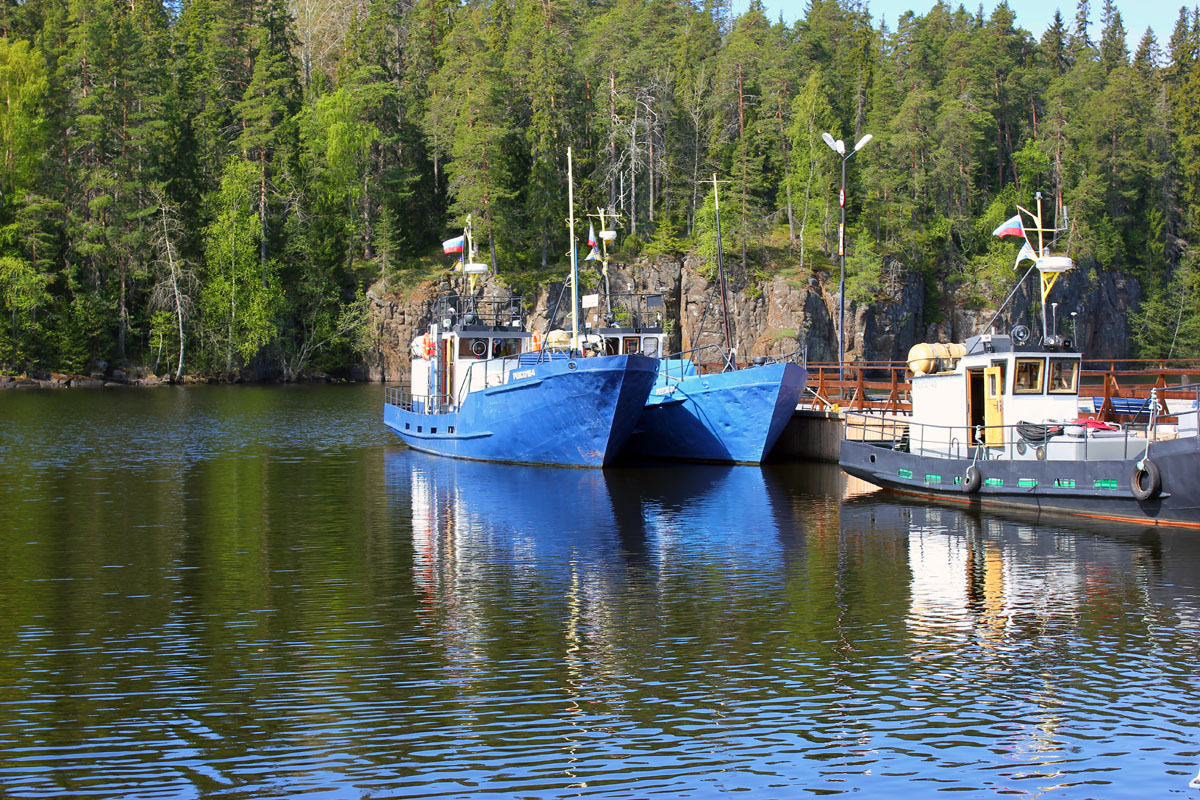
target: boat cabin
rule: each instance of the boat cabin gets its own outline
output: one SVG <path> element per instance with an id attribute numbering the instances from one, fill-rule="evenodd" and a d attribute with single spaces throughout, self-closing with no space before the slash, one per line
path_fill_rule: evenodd
<path id="1" fill-rule="evenodd" d="M 482 298 L 469 296 L 450 295 L 439 298 L 435 309 L 434 322 L 427 333 L 412 339 L 411 392 L 414 399 L 414 412 L 439 413 L 456 409 L 470 392 L 505 383 L 510 371 L 520 366 L 520 354 L 530 350 L 531 334 L 524 330 L 523 299 L 519 297 L 505 298 Z"/>
<path id="2" fill-rule="evenodd" d="M 1021 425 L 1041 426 L 1050 423 L 1074 422 L 1078 417 L 1078 397 L 1081 355 L 1071 349 L 1069 340 L 1053 339 L 1041 344 L 1027 343 L 1027 336 L 988 334 L 973 336 L 961 345 L 917 345 L 909 353 L 909 367 L 915 373 L 911 383 L 912 407 L 910 446 L 912 453 L 960 457 L 976 445 L 1007 450 L 1032 438 L 1022 434 Z M 1017 447 L 1023 456 L 1025 447 Z"/>
<path id="3" fill-rule="evenodd" d="M 600 356 L 640 354 L 653 358 L 663 358 L 666 335 L 663 328 L 663 299 L 661 294 L 620 294 L 598 299 L 595 309 L 587 314 L 585 342 L 593 342 Z"/>

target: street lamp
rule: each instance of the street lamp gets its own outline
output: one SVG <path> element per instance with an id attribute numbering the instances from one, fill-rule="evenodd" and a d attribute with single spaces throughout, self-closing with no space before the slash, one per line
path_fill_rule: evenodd
<path id="1" fill-rule="evenodd" d="M 842 160 L 840 197 L 839 252 L 841 265 L 839 288 L 839 320 L 838 324 L 839 346 L 839 381 L 843 380 L 844 354 L 844 301 L 845 279 L 845 208 L 846 162 L 873 138 L 872 134 L 866 134 L 855 144 L 853 150 L 847 154 L 844 140 L 835 140 L 830 133 L 826 132 L 821 135 L 826 143 Z"/>

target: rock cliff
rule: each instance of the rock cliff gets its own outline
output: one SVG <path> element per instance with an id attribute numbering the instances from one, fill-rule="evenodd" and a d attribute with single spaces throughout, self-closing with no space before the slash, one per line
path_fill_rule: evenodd
<path id="1" fill-rule="evenodd" d="M 762 283 L 733 278 L 729 282 L 729 317 L 739 361 L 747 361 L 756 356 L 787 356 L 807 349 L 809 362 L 834 362 L 838 354 L 837 320 L 839 311 L 837 275 L 775 276 Z M 901 361 L 915 342 L 926 341 L 959 341 L 983 331 L 996 314 L 995 308 L 971 309 L 956 305 L 954 294 L 944 293 L 937 309 L 925 309 L 927 292 L 921 273 L 893 264 L 886 270 L 887 284 L 879 289 L 884 299 L 868 304 L 847 300 L 845 307 L 845 345 L 847 361 Z M 722 342 L 721 309 L 715 282 L 693 254 L 681 257 L 664 256 L 610 268 L 610 284 L 613 294 L 657 292 L 663 294 L 669 350 L 675 353 Z M 1121 358 L 1129 356 L 1129 314 L 1141 302 L 1141 288 L 1132 277 L 1116 273 L 1079 270 L 1065 275 L 1055 288 L 1058 332 L 1077 340 L 1092 358 Z M 393 294 L 376 287 L 370 294 L 373 314 L 373 347 L 365 360 L 371 380 L 400 381 L 408 379 L 411 340 L 425 332 L 432 318 L 432 302 L 451 286 L 444 282 Z M 1037 291 L 1036 276 L 1028 278 L 993 325 L 996 331 L 1006 331 L 1020 322 L 1040 331 L 1040 317 L 1030 310 Z M 563 287 L 561 281 L 541 287 L 532 301 L 529 324 L 544 329 Z M 488 275 L 478 287 L 487 296 L 509 296 L 503 282 Z M 701 362 L 718 360 L 703 351 L 697 354 Z M 599 282 L 595 275 L 580 282 Z"/>

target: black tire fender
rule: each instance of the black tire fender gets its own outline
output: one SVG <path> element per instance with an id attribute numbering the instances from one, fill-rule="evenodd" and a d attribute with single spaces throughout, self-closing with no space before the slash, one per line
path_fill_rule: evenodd
<path id="1" fill-rule="evenodd" d="M 1158 496 L 1162 490 L 1161 470 L 1150 458 L 1144 458 L 1140 464 L 1135 464 L 1130 479 L 1130 485 L 1131 491 L 1135 498 L 1141 501 L 1149 500 Z"/>
<path id="2" fill-rule="evenodd" d="M 982 477 L 978 468 L 973 464 L 966 469 L 962 485 L 965 493 L 974 493 L 978 492 L 982 484 Z"/>

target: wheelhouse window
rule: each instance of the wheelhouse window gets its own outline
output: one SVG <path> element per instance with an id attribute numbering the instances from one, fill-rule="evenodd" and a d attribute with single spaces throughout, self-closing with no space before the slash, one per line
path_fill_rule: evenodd
<path id="1" fill-rule="evenodd" d="M 1014 394 L 1040 394 L 1043 390 L 1044 367 L 1045 359 L 1016 359 Z"/>
<path id="2" fill-rule="evenodd" d="M 1077 394 L 1080 362 L 1074 359 L 1050 359 L 1048 391 L 1052 394 Z"/>
<path id="3" fill-rule="evenodd" d="M 494 338 L 492 341 L 492 348 L 491 350 L 493 358 L 511 357 L 517 356 L 520 352 L 521 348 L 521 338 Z"/>
<path id="4" fill-rule="evenodd" d="M 637 354 L 640 350 L 640 342 L 639 337 L 634 336 L 632 337 L 625 337 L 623 340 L 623 354 Z"/>
<path id="5" fill-rule="evenodd" d="M 488 350 L 488 339 L 481 337 L 459 338 L 459 352 L 458 354 L 460 358 L 486 358 Z"/>
<path id="6" fill-rule="evenodd" d="M 642 354 L 654 358 L 659 358 L 659 339 L 654 336 L 648 336 L 643 338 Z"/>

